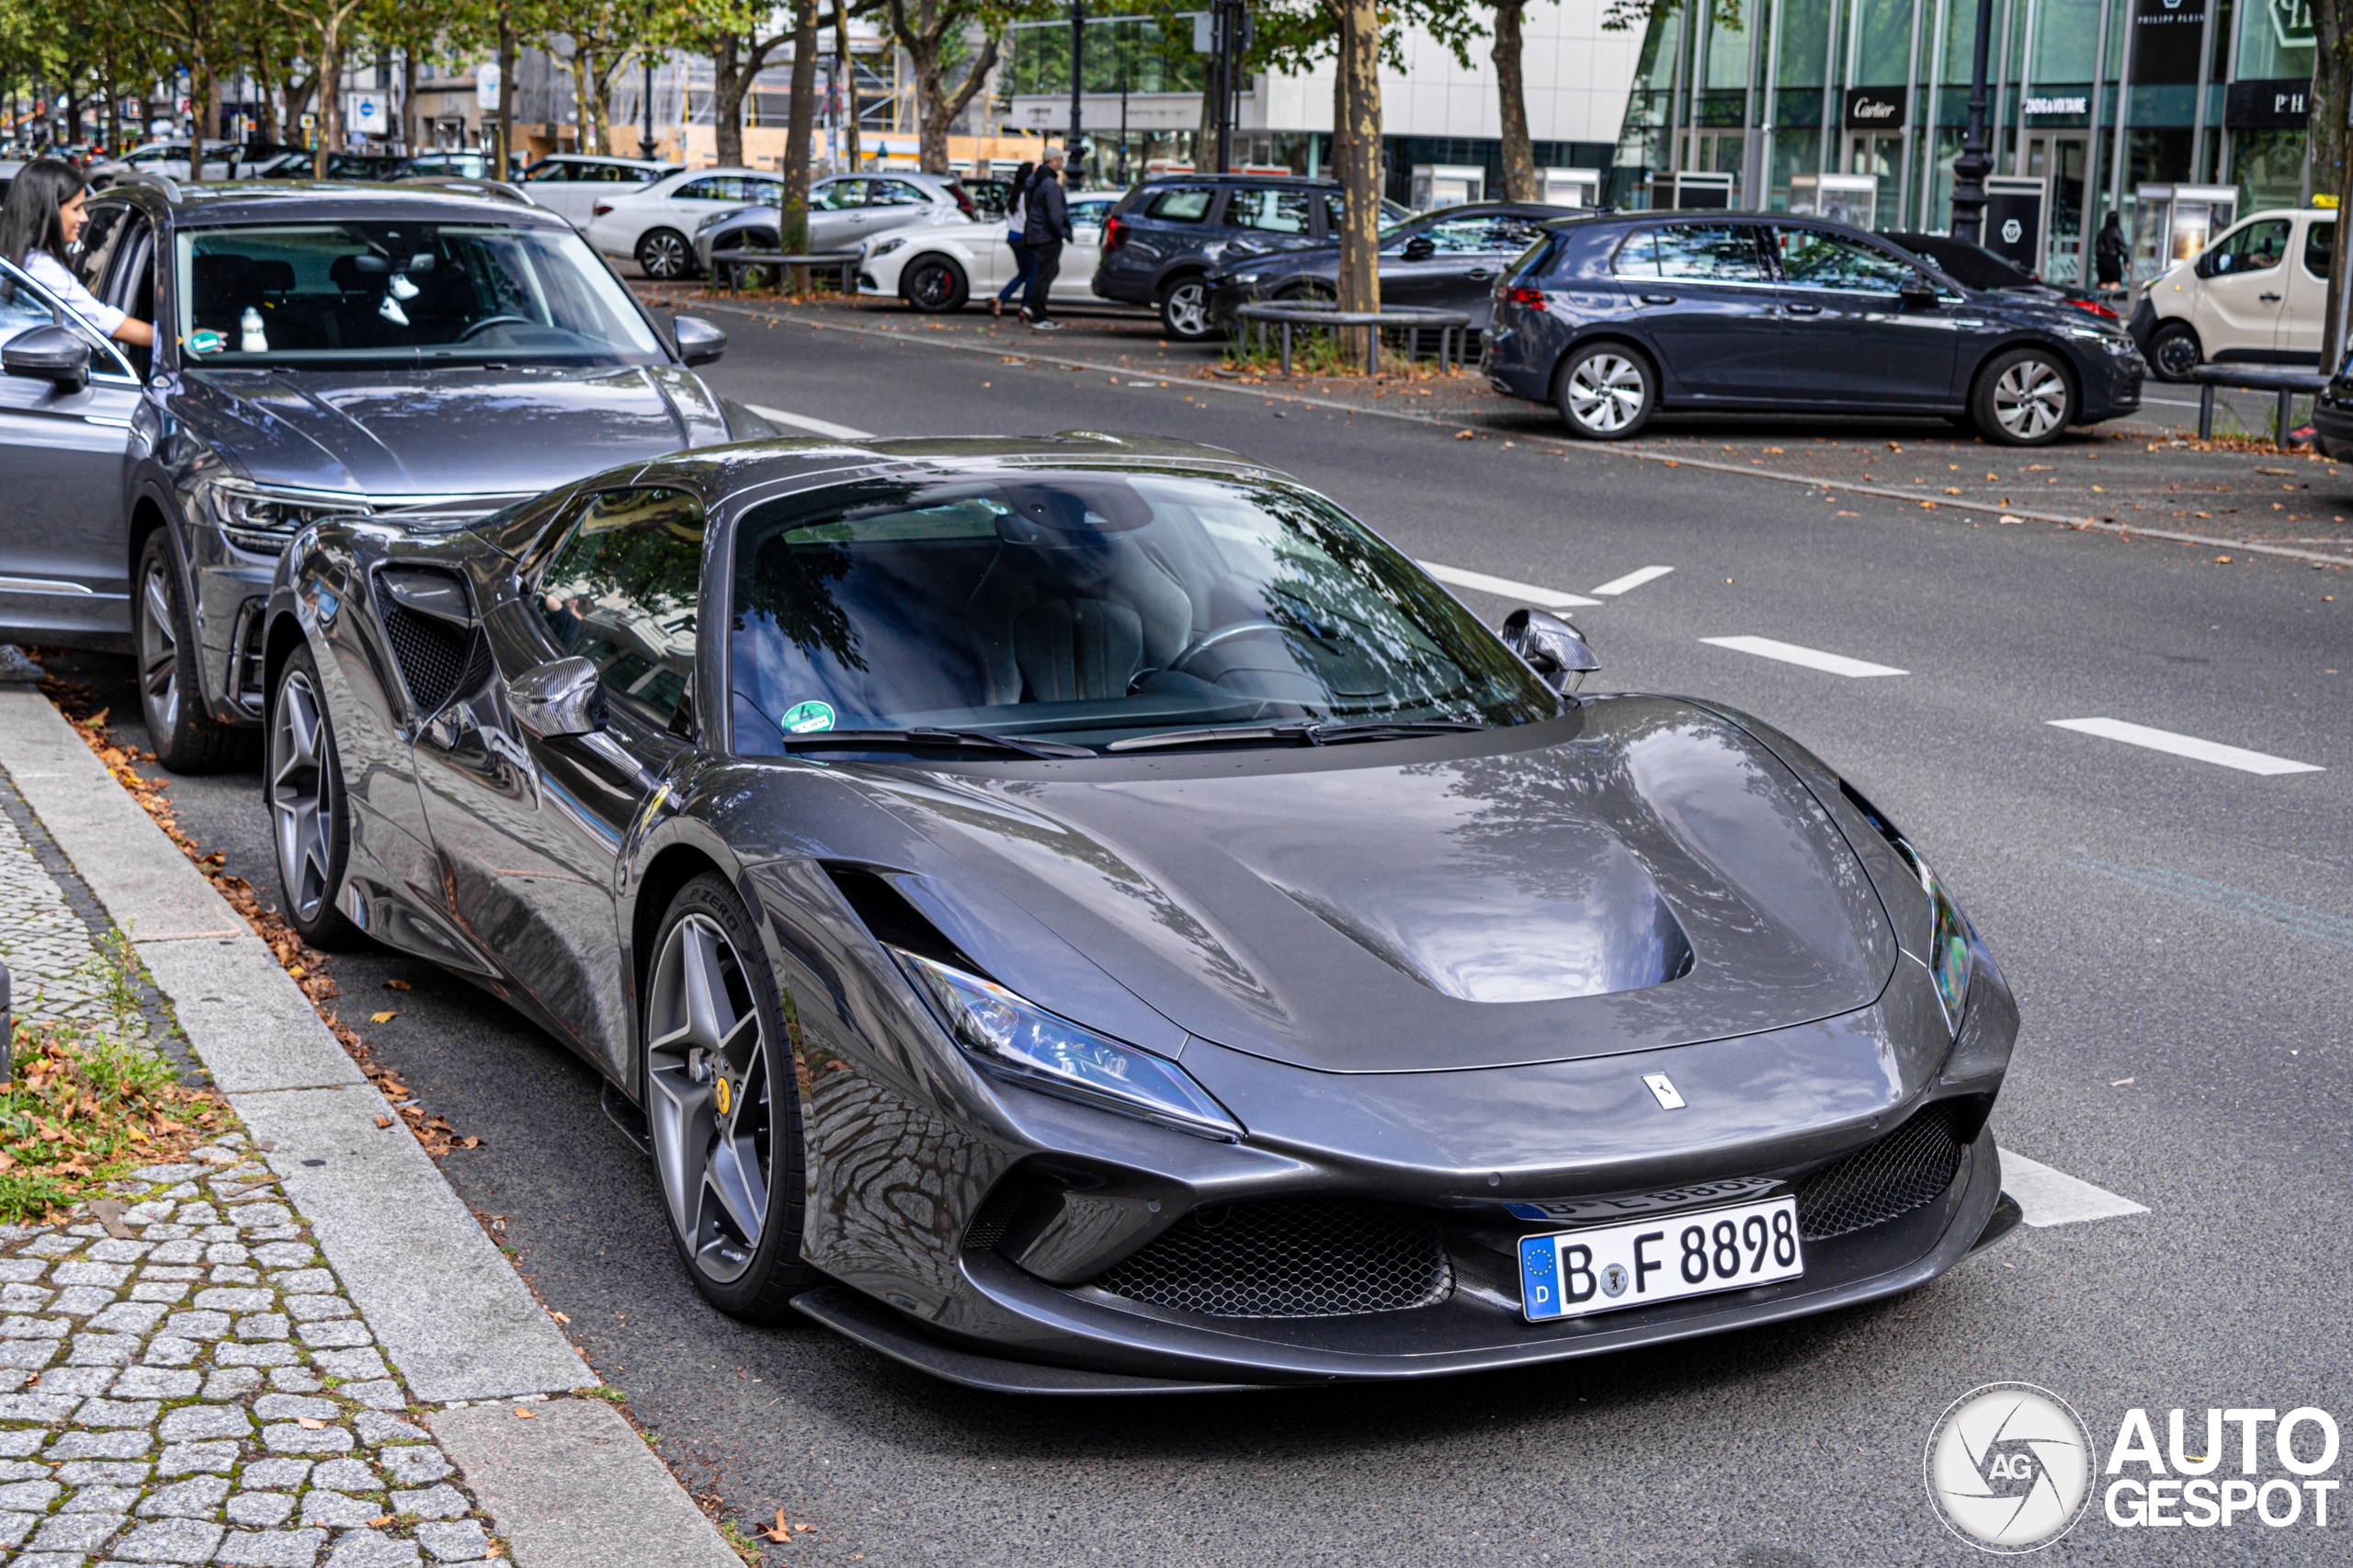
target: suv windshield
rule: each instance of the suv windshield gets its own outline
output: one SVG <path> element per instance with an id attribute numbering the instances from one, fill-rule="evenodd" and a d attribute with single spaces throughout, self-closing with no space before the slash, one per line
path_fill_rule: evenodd
<path id="1" fill-rule="evenodd" d="M 364 361 L 370 365 L 529 360 L 591 365 L 661 363 L 666 356 L 626 291 L 574 232 L 479 223 L 345 222 L 183 230 L 177 234 L 175 285 L 190 363 L 233 366 Z"/>
<path id="2" fill-rule="evenodd" d="M 1345 725 L 1435 720 L 1515 725 L 1556 714 L 1554 696 L 1461 606 L 1405 559 L 1318 496 L 1269 480 L 1123 469 L 1117 472 L 1009 470 L 997 478 L 956 483 L 884 482 L 771 502 L 748 513 L 736 532 L 731 643 L 737 751 L 776 754 L 795 735 L 834 730 L 949 728 L 1099 744 L 1155 732 L 1298 721 Z"/>

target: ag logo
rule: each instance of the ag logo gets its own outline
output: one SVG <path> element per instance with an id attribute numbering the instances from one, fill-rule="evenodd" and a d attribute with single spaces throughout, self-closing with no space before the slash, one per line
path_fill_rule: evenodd
<path id="1" fill-rule="evenodd" d="M 1923 1462 L 1929 1500 L 1942 1521 L 1963 1540 L 1991 1553 L 2014 1554 L 2037 1551 L 2064 1537 L 2077 1523 L 2088 1505 L 2094 1457 L 2087 1430 L 2073 1410 L 2056 1395 L 2028 1383 L 2002 1382 L 1975 1389 L 1948 1407 L 1932 1430 Z"/>
<path id="2" fill-rule="evenodd" d="M 2006 243 L 2016 244 L 2021 239 L 2023 233 L 2022 225 L 2018 220 L 2012 218 L 2005 222 L 2001 230 L 2001 234 Z"/>

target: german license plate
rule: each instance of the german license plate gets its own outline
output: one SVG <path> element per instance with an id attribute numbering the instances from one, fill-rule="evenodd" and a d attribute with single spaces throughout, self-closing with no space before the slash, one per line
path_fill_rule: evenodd
<path id="1" fill-rule="evenodd" d="M 1580 1316 L 1799 1278 L 1805 1272 L 1795 1199 L 1785 1196 L 1729 1207 L 1523 1238 L 1519 1244 L 1524 1317 L 1532 1322 Z"/>

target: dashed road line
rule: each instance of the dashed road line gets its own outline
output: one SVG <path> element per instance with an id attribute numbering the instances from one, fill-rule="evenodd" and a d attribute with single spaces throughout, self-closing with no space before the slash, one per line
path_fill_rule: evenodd
<path id="1" fill-rule="evenodd" d="M 1902 676 L 1908 671 L 1758 636 L 1745 635 L 1699 639 L 1703 643 L 1853 678 Z"/>
<path id="2" fill-rule="evenodd" d="M 860 441 L 875 439 L 874 433 L 812 417 L 761 405 L 748 403 L 744 405 L 752 413 L 770 422 L 844 441 Z"/>
<path id="3" fill-rule="evenodd" d="M 1441 582 L 1501 597 L 1520 599 L 1547 609 L 1596 606 L 1600 600 L 1425 561 L 1418 562 L 1426 572 Z"/>
<path id="4" fill-rule="evenodd" d="M 2052 726 L 2254 774 L 2268 776 L 2325 771 L 2322 767 L 2105 717 L 2047 721 Z"/>
<path id="5" fill-rule="evenodd" d="M 2150 1212 L 2145 1206 L 2056 1170 L 2005 1147 L 2000 1152 L 2003 1190 L 2019 1204 L 2025 1224 L 2040 1228 Z"/>
<path id="6" fill-rule="evenodd" d="M 2079 858 L 2069 862 L 2076 868 L 2210 909 L 2238 915 L 2346 949 L 2353 949 L 2353 920 L 2225 884 L 2160 868 L 2127 866 L 2091 858 Z"/>
<path id="7" fill-rule="evenodd" d="M 1668 566 L 1653 565 L 1643 567 L 1590 590 L 1593 594 L 1606 597 L 1619 596 L 1672 573 L 1675 568 Z"/>

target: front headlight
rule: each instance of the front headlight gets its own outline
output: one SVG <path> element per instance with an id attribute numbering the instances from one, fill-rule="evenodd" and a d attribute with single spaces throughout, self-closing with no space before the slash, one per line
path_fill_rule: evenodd
<path id="1" fill-rule="evenodd" d="M 891 237 L 872 244 L 869 253 L 870 257 L 878 257 L 891 253 L 903 247 L 906 242 L 904 237 Z"/>
<path id="2" fill-rule="evenodd" d="M 889 950 L 940 1016 L 957 1042 L 986 1066 L 1039 1089 L 1205 1137 L 1226 1142 L 1239 1142 L 1244 1129 L 1176 1064 L 1044 1011 L 985 979 L 894 947 Z"/>
<path id="3" fill-rule="evenodd" d="M 1961 1024 L 1972 967 L 1972 931 L 1962 913 L 1922 857 L 1890 820 L 1849 784 L 1841 783 L 1842 792 L 1890 845 L 1921 883 L 1934 915 L 1927 965 L 1949 1030 L 1957 1036 Z"/>
<path id="4" fill-rule="evenodd" d="M 300 529 L 330 517 L 368 516 L 373 509 L 364 497 L 296 489 L 268 487 L 236 478 L 214 477 L 201 482 L 207 507 L 234 545 L 245 551 L 275 557 Z"/>

